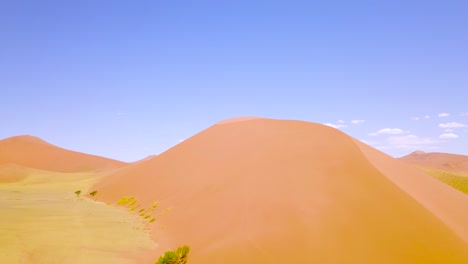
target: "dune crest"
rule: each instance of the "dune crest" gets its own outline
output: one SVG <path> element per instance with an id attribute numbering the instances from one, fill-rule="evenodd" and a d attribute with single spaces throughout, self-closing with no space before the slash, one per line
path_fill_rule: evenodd
<path id="1" fill-rule="evenodd" d="M 263 119 L 264 118 L 256 117 L 235 117 L 237 118 L 232 118 L 221 121 L 215 124 L 217 124 L 217 125 L 233 123 L 246 121 L 259 119 Z"/>
<path id="2" fill-rule="evenodd" d="M 4 141 L 8 142 L 10 141 L 14 142 L 17 141 L 35 143 L 46 144 L 51 145 L 51 144 L 37 137 L 30 135 L 18 135 L 20 136 L 15 136 L 4 139 Z"/>

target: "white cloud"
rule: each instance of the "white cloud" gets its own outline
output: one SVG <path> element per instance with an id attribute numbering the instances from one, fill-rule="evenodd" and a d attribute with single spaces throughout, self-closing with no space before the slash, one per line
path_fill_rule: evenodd
<path id="1" fill-rule="evenodd" d="M 417 117 L 412 117 L 411 119 L 415 121 L 417 121 L 421 118 Z"/>
<path id="2" fill-rule="evenodd" d="M 462 116 L 468 116 L 468 112 L 464 112 L 464 113 L 459 114 Z"/>
<path id="3" fill-rule="evenodd" d="M 414 148 L 415 146 L 428 145 L 439 143 L 438 141 L 430 138 L 422 138 L 415 135 L 406 135 L 404 136 L 393 136 L 388 138 L 387 141 L 390 145 L 395 147 L 398 148 Z"/>
<path id="4" fill-rule="evenodd" d="M 329 123 L 325 123 L 324 125 L 338 129 L 340 128 L 344 128 L 348 127 L 346 125 L 336 124 Z"/>
<path id="5" fill-rule="evenodd" d="M 338 123 L 340 124 L 344 124 L 346 122 L 343 120 L 339 120 Z"/>
<path id="6" fill-rule="evenodd" d="M 451 129 L 446 129 L 443 131 L 448 132 L 453 132 L 455 130 Z"/>
<path id="7" fill-rule="evenodd" d="M 184 141 L 184 139 L 180 139 L 178 142 L 180 143 Z"/>
<path id="8" fill-rule="evenodd" d="M 426 119 L 430 119 L 432 117 L 429 115 L 425 115 L 424 118 Z"/>
<path id="9" fill-rule="evenodd" d="M 372 133 L 368 135 L 375 136 L 383 134 L 395 135 L 399 134 L 403 134 L 406 132 L 401 129 L 397 128 L 385 128 L 373 133 Z"/>
<path id="10" fill-rule="evenodd" d="M 394 147 L 386 146 L 376 146 L 375 148 L 379 150 L 383 150 L 382 151 L 384 150 L 391 149 Z"/>
<path id="11" fill-rule="evenodd" d="M 451 115 L 448 113 L 440 113 L 439 112 L 438 117 L 447 117 Z"/>
<path id="12" fill-rule="evenodd" d="M 467 127 L 467 125 L 465 124 L 454 122 L 448 122 L 450 123 L 439 124 L 438 126 L 441 128 L 456 128 Z"/>
<path id="13" fill-rule="evenodd" d="M 454 139 L 459 138 L 459 136 L 453 133 L 447 133 L 440 135 L 439 138 L 444 139 Z"/>
<path id="14" fill-rule="evenodd" d="M 351 123 L 356 125 L 361 124 L 365 122 L 365 120 L 352 120 Z"/>

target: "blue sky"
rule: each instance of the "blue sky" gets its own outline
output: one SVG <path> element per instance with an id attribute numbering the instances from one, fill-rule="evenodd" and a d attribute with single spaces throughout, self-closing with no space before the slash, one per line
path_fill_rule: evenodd
<path id="1" fill-rule="evenodd" d="M 1 123 L 0 138 L 23 134 L 32 134 L 61 147 L 127 161 L 132 161 L 159 153 L 222 119 L 240 116 L 259 116 L 273 118 L 302 120 L 333 125 L 352 136 L 365 141 L 391 155 L 400 156 L 417 149 L 468 154 L 468 1 L 149 1 L 84 1 L 3 1 L 0 5 L 0 113 Z"/>

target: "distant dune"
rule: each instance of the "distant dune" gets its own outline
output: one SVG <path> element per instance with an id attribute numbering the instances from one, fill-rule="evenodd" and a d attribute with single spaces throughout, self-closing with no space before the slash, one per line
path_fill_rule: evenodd
<path id="1" fill-rule="evenodd" d="M 152 226 L 152 235 L 159 246 L 157 254 L 187 243 L 191 248 L 189 263 L 369 263 L 468 263 L 468 216 L 462 209 L 468 207 L 468 197 L 401 162 L 390 157 L 332 128 L 308 122 L 256 119 L 221 122 L 188 139 L 158 156 L 130 165 L 105 178 L 92 188 L 99 190 L 98 199 L 114 203 L 123 196 L 135 196 L 142 205 L 147 206 L 156 200 L 160 200 L 160 208 L 173 208 L 168 214 L 158 219 Z"/>
<path id="2" fill-rule="evenodd" d="M 72 151 L 60 148 L 33 136 L 18 136 L 0 140 L 0 165 L 5 164 L 16 164 L 21 166 L 44 170 L 59 172 L 97 171 L 118 168 L 126 165 L 126 163 L 92 155 Z"/>
<path id="3" fill-rule="evenodd" d="M 427 168 L 432 168 L 444 171 L 462 174 L 468 174 L 468 156 L 460 155 L 445 153 L 426 153 L 417 151 L 405 156 L 399 159 L 411 164 Z"/>

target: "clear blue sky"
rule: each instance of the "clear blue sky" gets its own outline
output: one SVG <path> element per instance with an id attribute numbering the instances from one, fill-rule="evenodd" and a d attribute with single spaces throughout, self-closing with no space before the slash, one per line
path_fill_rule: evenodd
<path id="1" fill-rule="evenodd" d="M 223 119 L 239 116 L 258 116 L 283 119 L 295 119 L 340 126 L 343 131 L 394 156 L 400 156 L 416 149 L 468 154 L 468 110 L 468 1 L 255 1 L 251 0 L 221 1 L 19 1 L 0 2 L 0 115 L 1 121 L 0 138 L 23 134 L 32 134 L 61 147 L 127 161 L 134 161 L 161 152 L 182 140 Z M 366 120 L 354 125 L 350 120 Z"/>

